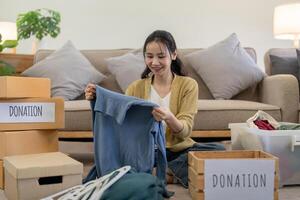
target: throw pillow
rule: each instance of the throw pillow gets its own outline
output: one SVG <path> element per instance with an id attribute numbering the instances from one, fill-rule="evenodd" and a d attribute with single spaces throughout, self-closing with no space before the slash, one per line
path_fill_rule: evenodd
<path id="1" fill-rule="evenodd" d="M 298 76 L 297 76 L 299 87 L 299 92 L 300 90 L 300 68 L 299 70 L 300 64 L 300 50 L 298 49 L 296 49 L 297 56 L 298 66 Z"/>
<path id="2" fill-rule="evenodd" d="M 277 74 L 291 74 L 295 76 L 298 80 L 299 71 L 299 67 L 297 57 L 288 56 L 285 57 L 283 56 L 270 55 L 270 59 L 272 68 L 271 69 L 271 73 L 272 75 Z M 297 55 L 298 57 L 298 49 L 297 51 Z"/>
<path id="3" fill-rule="evenodd" d="M 68 41 L 65 45 L 56 51 L 51 54 L 43 60 L 35 64 L 31 67 L 22 73 L 21 75 L 25 76 L 38 77 L 46 77 L 51 79 L 51 96 L 58 96 L 62 97 L 66 100 L 72 100 L 79 96 L 83 93 L 85 88 L 88 83 L 94 83 L 96 84 L 102 81 L 106 77 L 101 73 L 95 69 L 85 56 L 80 53 L 80 51 L 75 48 L 71 41 Z"/>
<path id="4" fill-rule="evenodd" d="M 145 68 L 144 58 L 142 52 L 138 51 L 140 52 L 134 53 L 136 52 L 130 52 L 121 56 L 108 58 L 106 61 L 109 71 L 114 75 L 119 85 L 124 93 L 129 85 L 134 81 L 140 79 L 141 75 Z"/>
<path id="5" fill-rule="evenodd" d="M 298 49 L 296 49 L 297 59 L 297 66 L 298 72 L 296 76 L 296 77 L 298 81 L 298 85 L 299 91 L 300 93 L 300 68 L 299 70 L 300 66 L 300 50 Z"/>
<path id="6" fill-rule="evenodd" d="M 186 55 L 186 58 L 197 73 L 203 80 L 209 89 L 215 99 L 229 99 L 235 95 L 246 89 L 251 86 L 261 81 L 265 75 L 255 62 L 241 46 L 236 34 L 234 33 L 229 36 L 229 37 L 222 41 L 206 49 L 197 51 L 190 54 Z"/>

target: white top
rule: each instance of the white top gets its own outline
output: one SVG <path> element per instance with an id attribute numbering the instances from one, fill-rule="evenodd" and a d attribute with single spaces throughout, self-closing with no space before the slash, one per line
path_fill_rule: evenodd
<path id="1" fill-rule="evenodd" d="M 150 96 L 149 101 L 157 104 L 161 107 L 167 108 L 169 109 L 170 100 L 171 92 L 168 93 L 165 97 L 161 98 L 153 86 L 151 84 L 151 88 L 149 98 Z"/>
<path id="2" fill-rule="evenodd" d="M 158 104 L 161 108 L 162 107 L 169 109 L 170 102 L 171 90 L 165 97 L 161 98 L 153 86 L 151 84 L 151 88 L 149 98 L 148 100 L 153 103 L 154 103 Z M 166 124 L 164 120 L 163 121 L 162 120 L 163 124 L 163 125 L 166 130 Z"/>

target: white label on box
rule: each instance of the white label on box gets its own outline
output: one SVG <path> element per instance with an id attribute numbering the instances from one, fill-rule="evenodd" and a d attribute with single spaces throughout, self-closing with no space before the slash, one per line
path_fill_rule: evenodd
<path id="1" fill-rule="evenodd" d="M 0 103 L 0 123 L 29 123 L 50 122 L 55 122 L 55 103 L 51 102 L 42 103 L 36 102 L 28 103 L 30 102 L 26 103 Z"/>
<path id="2" fill-rule="evenodd" d="M 274 184 L 275 164 L 275 160 L 261 160 L 247 159 L 243 160 L 239 159 L 206 159 L 205 162 L 204 174 L 205 184 L 204 195 L 205 193 L 205 200 L 218 200 L 222 199 L 239 200 L 256 200 L 260 199 L 267 200 L 273 200 L 274 194 Z"/>

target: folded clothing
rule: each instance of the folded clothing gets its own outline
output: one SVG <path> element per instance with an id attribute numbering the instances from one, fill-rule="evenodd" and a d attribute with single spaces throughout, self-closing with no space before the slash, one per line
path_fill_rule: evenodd
<path id="1" fill-rule="evenodd" d="M 275 128 L 270 124 L 268 120 L 263 120 L 257 119 L 259 120 L 255 120 L 253 123 L 260 129 L 265 130 L 275 130 Z"/>
<path id="2" fill-rule="evenodd" d="M 249 118 L 246 122 L 248 126 L 248 127 L 253 128 L 259 128 L 254 122 L 257 120 L 267 120 L 268 122 L 268 124 L 273 125 L 271 126 L 275 129 L 266 129 L 268 130 L 272 130 L 277 129 L 280 125 L 272 116 L 265 112 L 260 110 L 258 110 L 258 112 L 253 116 Z M 264 127 L 263 125 L 262 127 Z M 270 126 L 269 128 L 271 128 Z"/>

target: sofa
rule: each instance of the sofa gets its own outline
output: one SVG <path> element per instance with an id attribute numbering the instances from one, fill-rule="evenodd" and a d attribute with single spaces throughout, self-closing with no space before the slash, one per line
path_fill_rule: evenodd
<path id="1" fill-rule="evenodd" d="M 215 100 L 204 82 L 191 66 L 187 59 L 185 59 L 185 55 L 201 49 L 178 49 L 178 55 L 182 60 L 186 70 L 190 77 L 194 78 L 198 83 L 199 90 L 198 111 L 195 117 L 192 137 L 230 137 L 230 132 L 227 124 L 232 123 L 244 122 L 250 117 L 254 115 L 258 110 L 262 110 L 273 116 L 276 120 L 281 121 L 294 122 L 298 121 L 298 104 L 299 94 L 296 88 L 297 84 L 297 80 L 291 75 L 283 75 L 267 76 L 260 82 L 250 87 L 228 100 Z M 65 129 L 60 130 L 60 138 L 92 138 L 92 119 L 89 101 L 84 100 L 84 94 L 75 100 L 65 101 Z M 113 50 L 81 50 L 81 53 L 90 61 L 93 66 L 107 77 L 99 85 L 110 90 L 123 93 L 115 78 L 108 69 L 105 59 L 122 55 L 133 50 L 131 49 L 115 49 Z M 54 50 L 38 50 L 34 57 L 34 64 L 46 58 Z M 246 52 L 256 61 L 256 51 L 252 48 L 245 48 Z"/>
<path id="2" fill-rule="evenodd" d="M 296 78 L 298 82 L 297 86 L 294 86 L 298 91 L 299 87 L 300 71 L 299 66 L 300 56 L 299 58 L 300 53 L 297 57 L 297 52 L 295 48 L 274 48 L 270 49 L 265 53 L 264 58 L 265 70 L 268 75 L 283 74 L 289 74 L 293 76 L 293 78 Z M 300 109 L 299 104 L 297 108 L 293 107 L 294 111 L 295 112 L 299 113 L 297 122 L 300 122 L 300 113 L 299 111 Z"/>

